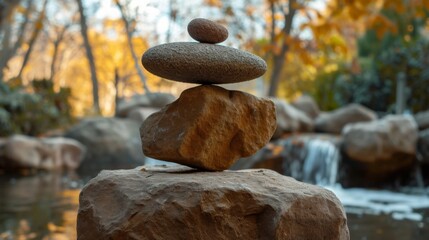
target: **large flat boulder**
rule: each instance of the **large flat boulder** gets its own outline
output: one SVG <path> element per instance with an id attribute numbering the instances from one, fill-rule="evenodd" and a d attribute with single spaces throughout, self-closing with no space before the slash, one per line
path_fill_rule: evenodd
<path id="1" fill-rule="evenodd" d="M 391 171 L 398 170 L 410 165 L 415 158 L 418 135 L 417 125 L 412 117 L 399 115 L 389 115 L 384 118 L 373 122 L 350 124 L 346 126 L 343 132 L 343 149 L 346 155 L 355 161 L 371 165 L 377 168 L 383 167 L 382 171 L 386 170 Z"/>
<path id="2" fill-rule="evenodd" d="M 335 134 L 341 134 L 343 128 L 348 124 L 352 123 L 373 121 L 377 119 L 377 116 L 375 112 L 361 105 L 357 104 L 351 104 L 344 107 L 338 109 L 331 112 L 326 112 L 322 113 L 316 118 L 315 125 L 315 130 L 318 132 L 330 133 Z"/>
<path id="3" fill-rule="evenodd" d="M 178 168 L 140 168 L 130 170 L 103 171 L 88 183 L 81 192 L 77 226 L 78 240 L 111 239 L 184 239 L 188 240 L 197 239 L 308 239 L 349 239 L 346 216 L 342 205 L 333 193 L 321 187 L 302 183 L 269 170 L 258 169 L 252 170 L 216 172 L 199 172 L 193 169 L 184 167 Z"/>

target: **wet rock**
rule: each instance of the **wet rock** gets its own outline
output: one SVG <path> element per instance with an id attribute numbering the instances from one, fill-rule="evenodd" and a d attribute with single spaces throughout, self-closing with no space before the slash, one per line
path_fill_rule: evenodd
<path id="1" fill-rule="evenodd" d="M 294 107 L 303 112 L 312 119 L 316 119 L 320 113 L 320 110 L 315 100 L 310 96 L 306 95 L 303 95 L 291 103 Z"/>
<path id="2" fill-rule="evenodd" d="M 153 108 L 143 107 L 139 107 L 141 108 L 136 108 L 132 110 L 128 113 L 126 118 L 134 121 L 140 124 L 145 120 L 152 114 L 160 110 L 159 108 Z"/>
<path id="3" fill-rule="evenodd" d="M 0 149 L 0 168 L 8 170 L 21 169 L 52 170 L 59 170 L 64 169 L 73 170 L 77 168 L 83 159 L 85 153 L 85 149 L 83 145 L 73 139 L 57 138 L 42 138 L 42 139 L 20 135 L 14 135 L 4 141 Z"/>
<path id="4" fill-rule="evenodd" d="M 377 119 L 377 116 L 375 112 L 361 105 L 357 104 L 351 104 L 344 107 L 333 111 L 321 114 L 316 120 L 315 125 L 315 130 L 318 132 L 331 133 L 336 134 L 340 134 L 344 126 L 350 123 L 363 122 L 373 121 Z"/>
<path id="5" fill-rule="evenodd" d="M 270 99 L 274 102 L 276 110 L 277 127 L 275 132 L 272 138 L 276 139 L 287 133 L 308 132 L 313 131 L 313 120 L 308 117 L 305 113 L 295 108 L 284 100 L 280 99 Z"/>
<path id="6" fill-rule="evenodd" d="M 408 166 L 413 163 L 415 157 L 417 140 L 418 136 L 417 125 L 412 117 L 399 115 L 390 115 L 380 120 L 371 122 L 350 124 L 346 126 L 343 132 L 343 150 L 348 157 L 355 161 L 371 165 L 378 165 L 379 171 L 395 171 Z"/>
<path id="7" fill-rule="evenodd" d="M 422 130 L 429 128 L 429 110 L 427 111 L 417 113 L 414 117 L 419 129 Z"/>
<path id="8" fill-rule="evenodd" d="M 237 91 L 229 91 L 218 86 L 204 85 L 186 90 L 182 93 L 178 100 L 167 106 L 160 111 L 150 116 L 142 125 L 140 131 L 144 155 L 157 159 L 174 162 L 185 165 L 210 170 L 224 170 L 240 157 L 250 156 L 269 141 L 276 127 L 274 105 L 271 101 L 258 98 L 249 94 Z"/>
<path id="9" fill-rule="evenodd" d="M 257 170 L 214 172 L 200 172 L 187 168 L 142 168 L 130 170 L 104 171 L 88 183 L 81 192 L 77 226 L 77 235 L 80 240 L 95 239 L 265 239 L 350 239 L 345 212 L 339 201 L 333 193 L 321 187 L 302 183 L 269 170 Z"/>
<path id="10" fill-rule="evenodd" d="M 267 66 L 264 60 L 257 56 L 250 53 L 233 48 L 217 45 L 200 43 L 180 42 L 172 43 L 159 45 L 151 48 L 145 52 L 142 58 L 142 64 L 148 71 L 158 76 L 168 79 L 181 82 L 205 84 L 219 84 L 240 82 L 254 79 L 261 76 L 265 73 Z"/>
<path id="11" fill-rule="evenodd" d="M 75 170 L 80 166 L 81 162 L 84 158 L 86 152 L 86 148 L 79 142 L 75 140 L 61 137 L 57 137 L 55 138 L 42 138 L 41 140 L 43 144 L 53 152 L 53 159 L 52 163 L 54 163 L 51 169 L 68 169 Z"/>
<path id="12" fill-rule="evenodd" d="M 43 144 L 35 138 L 25 136 L 21 135 L 14 135 L 7 140 L 2 146 L 0 156 L 0 166 L 4 169 L 17 169 L 21 168 L 34 169 L 39 169 L 45 160 L 52 159 L 52 154 L 49 150 L 45 148 Z"/>
<path id="13" fill-rule="evenodd" d="M 213 44 L 220 43 L 226 40 L 228 36 L 228 31 L 226 28 L 219 24 L 210 20 L 201 18 L 196 18 L 189 23 L 187 28 L 188 32 L 192 38 L 202 43 L 209 43 Z"/>
<path id="14" fill-rule="evenodd" d="M 429 129 L 426 129 L 426 130 L 419 132 L 418 138 L 418 142 L 417 147 L 418 145 L 418 150 L 419 156 L 418 156 L 420 161 L 425 164 L 429 164 Z"/>
<path id="15" fill-rule="evenodd" d="M 139 124 L 132 120 L 115 118 L 100 118 L 92 118 L 84 119 L 65 133 L 65 137 L 75 139 L 83 144 L 87 149 L 86 155 L 78 170 L 83 173 L 87 173 L 91 174 L 98 171 L 105 169 L 132 168 L 144 164 L 144 157 L 141 148 L 140 138 L 138 132 Z"/>
<path id="16" fill-rule="evenodd" d="M 149 94 L 139 94 L 135 95 L 130 98 L 119 101 L 117 108 L 116 106 L 116 111 L 115 115 L 122 118 L 127 117 L 133 109 L 143 108 L 141 107 L 150 108 L 161 108 L 170 103 L 174 101 L 177 98 L 173 95 L 168 93 L 151 93 Z"/>

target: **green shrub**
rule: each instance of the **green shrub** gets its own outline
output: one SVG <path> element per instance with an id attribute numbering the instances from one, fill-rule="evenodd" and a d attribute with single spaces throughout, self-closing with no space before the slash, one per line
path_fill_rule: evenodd
<path id="1" fill-rule="evenodd" d="M 46 132 L 49 130 L 58 128 L 69 124 L 72 120 L 70 113 L 70 108 L 69 99 L 71 95 L 70 89 L 61 87 L 59 91 L 54 91 L 53 83 L 48 80 L 32 80 L 32 93 L 26 91 L 21 87 L 13 87 L 4 82 L 0 81 L 0 136 L 5 136 L 17 133 L 35 136 Z"/>

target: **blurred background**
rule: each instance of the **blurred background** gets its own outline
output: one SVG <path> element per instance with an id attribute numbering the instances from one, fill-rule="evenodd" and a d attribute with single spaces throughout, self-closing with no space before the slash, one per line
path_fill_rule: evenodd
<path id="1" fill-rule="evenodd" d="M 276 105 L 278 128 L 271 142 L 252 157 L 239 160 L 233 169 L 264 167 L 309 183 L 320 185 L 334 191 L 345 206 L 352 239 L 429 239 L 429 1 L 423 0 L 129 0 L 0 0 L 0 239 L 74 239 L 79 192 L 87 181 L 103 169 L 131 168 L 145 164 L 166 164 L 142 155 L 138 128 L 146 117 L 177 98 L 183 90 L 196 85 L 172 82 L 148 73 L 140 64 L 141 55 L 150 47 L 168 42 L 193 41 L 187 33 L 187 25 L 193 18 L 208 18 L 225 26 L 229 31 L 229 38 L 221 44 L 251 52 L 263 58 L 268 63 L 268 71 L 263 77 L 249 82 L 226 85 L 230 89 L 239 89 L 259 96 L 272 98 Z"/>

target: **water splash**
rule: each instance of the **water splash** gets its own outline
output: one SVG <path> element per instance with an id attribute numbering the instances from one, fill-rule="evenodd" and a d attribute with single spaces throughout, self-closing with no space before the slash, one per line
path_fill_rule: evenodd
<path id="1" fill-rule="evenodd" d="M 303 172 L 303 181 L 307 182 L 311 182 L 323 186 L 332 186 L 336 183 L 338 168 L 338 163 L 340 159 L 340 155 L 338 149 L 332 142 L 324 140 L 316 139 L 306 141 L 307 154 L 304 161 Z"/>
<path id="2" fill-rule="evenodd" d="M 283 146 L 284 150 L 282 154 L 283 162 L 284 175 L 291 176 L 298 180 L 323 186 L 333 186 L 336 182 L 338 173 L 338 167 L 340 159 L 340 154 L 338 148 L 332 139 L 320 137 L 308 136 L 301 136 L 297 137 L 293 137 L 285 140 L 280 143 Z"/>
<path id="3" fill-rule="evenodd" d="M 422 195 L 407 194 L 383 190 L 372 190 L 359 188 L 345 189 L 338 184 L 334 186 L 325 187 L 334 193 L 345 207 L 347 213 L 376 215 L 385 214 L 391 214 L 392 218 L 399 220 L 405 219 L 415 221 L 423 221 L 423 215 L 419 212 L 415 212 L 421 209 L 425 209 L 429 208 L 429 197 Z"/>

